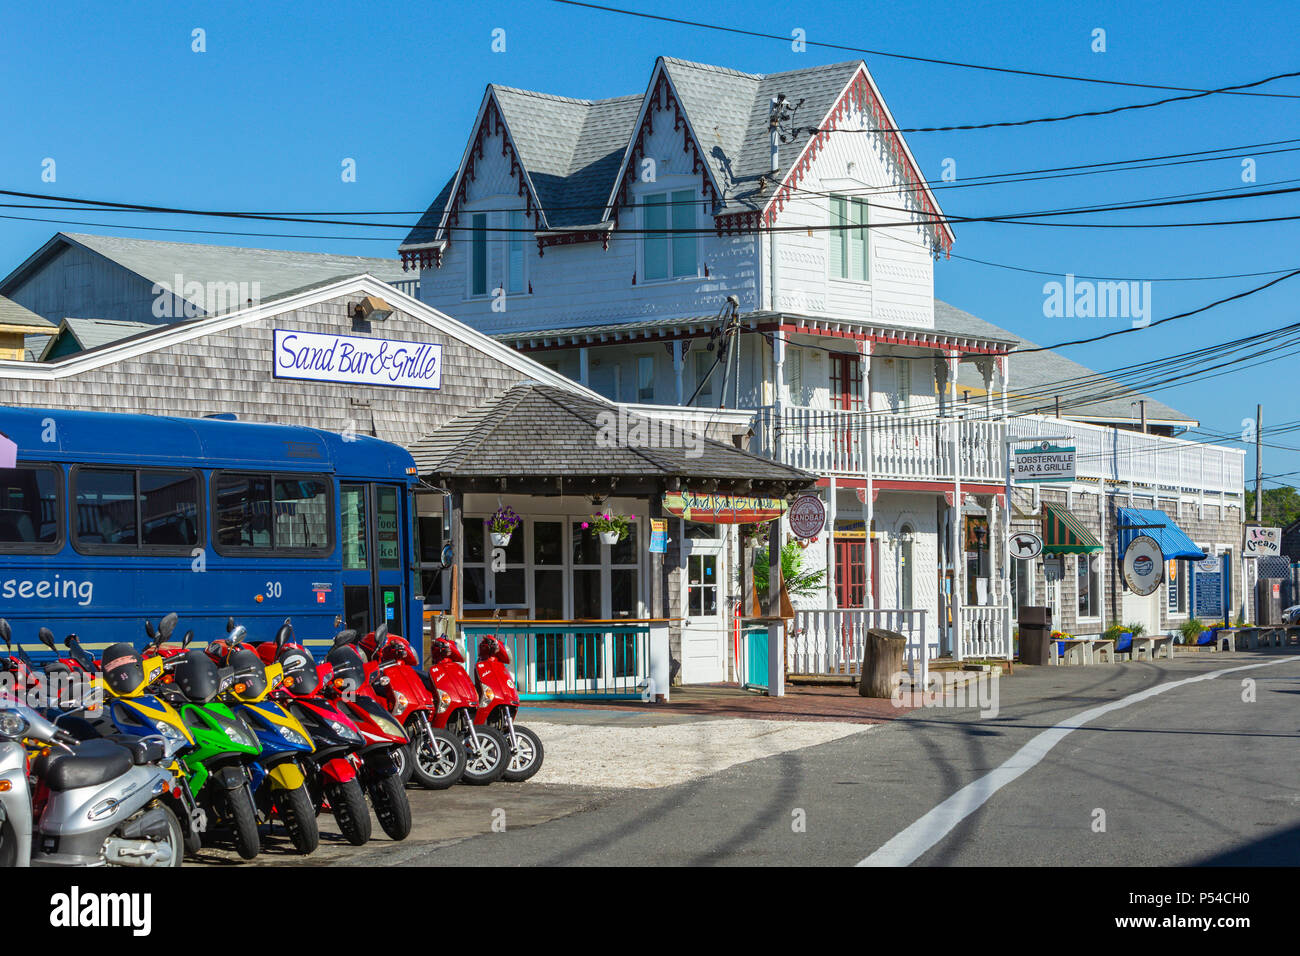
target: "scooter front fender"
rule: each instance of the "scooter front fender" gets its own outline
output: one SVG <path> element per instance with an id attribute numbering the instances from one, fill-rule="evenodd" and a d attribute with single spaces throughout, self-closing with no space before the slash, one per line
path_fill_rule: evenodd
<path id="1" fill-rule="evenodd" d="M 9 788 L 0 793 L 0 825 L 6 832 L 6 837 L 14 841 L 12 860 L 16 867 L 30 866 L 32 825 L 31 800 L 26 772 L 26 753 L 20 744 L 6 743 L 0 747 L 0 779 L 9 782 Z M 8 850 L 0 852 L 8 857 Z"/>
<path id="2" fill-rule="evenodd" d="M 273 789 L 280 790 L 294 790 L 304 785 L 306 777 L 294 761 L 284 761 L 269 769 L 268 774 Z"/>
<path id="3" fill-rule="evenodd" d="M 337 783 L 346 783 L 357 778 L 356 771 L 350 761 L 341 757 L 336 757 L 325 761 L 321 768 L 322 775 Z"/>

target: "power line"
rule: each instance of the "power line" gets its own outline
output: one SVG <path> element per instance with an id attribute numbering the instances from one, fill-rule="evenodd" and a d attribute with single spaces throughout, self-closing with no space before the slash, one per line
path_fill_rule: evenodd
<path id="1" fill-rule="evenodd" d="M 1027 70 L 905 54 L 804 39 L 805 45 L 911 61 L 1008 74 L 1104 85 L 1198 93 L 1204 95 L 1222 91 L 1130 81 L 1109 80 L 1102 78 Z M 789 43 L 793 37 L 748 30 L 740 28 L 624 9 L 575 0 L 555 0 L 567 5 L 628 16 L 766 39 Z M 1300 98 L 1296 94 L 1254 93 L 1243 92 L 1239 94 L 1285 98 Z"/>

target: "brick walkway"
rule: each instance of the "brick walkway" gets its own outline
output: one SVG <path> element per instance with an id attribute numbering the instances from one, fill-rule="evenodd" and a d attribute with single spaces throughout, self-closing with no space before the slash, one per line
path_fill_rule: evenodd
<path id="1" fill-rule="evenodd" d="M 527 701 L 526 707 L 634 711 L 687 716 L 748 718 L 753 719 L 830 721 L 871 724 L 887 722 L 907 713 L 912 707 L 897 707 L 890 699 L 859 698 L 856 687 L 845 685 L 817 686 L 787 686 L 786 697 L 768 697 L 727 684 L 707 684 L 672 688 L 670 702 L 663 704 L 646 704 L 627 700 L 603 701 L 597 699 L 574 701 Z"/>

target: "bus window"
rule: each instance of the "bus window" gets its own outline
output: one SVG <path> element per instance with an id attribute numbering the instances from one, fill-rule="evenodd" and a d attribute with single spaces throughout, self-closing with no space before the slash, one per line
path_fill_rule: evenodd
<path id="1" fill-rule="evenodd" d="M 308 552 L 327 554 L 331 547 L 331 481 L 323 476 L 278 476 L 221 472 L 213 478 L 216 521 L 215 545 L 219 551 L 250 549 L 299 553 Z"/>
<path id="2" fill-rule="evenodd" d="M 59 507 L 60 473 L 55 467 L 24 467 L 0 470 L 0 547 L 7 551 L 49 550 L 48 546 L 56 544 L 60 537 L 61 511 Z"/>
<path id="3" fill-rule="evenodd" d="M 145 471 L 140 474 L 140 505 L 144 547 L 159 546 L 178 546 L 193 547 L 199 543 L 199 477 L 191 472 Z"/>
<path id="4" fill-rule="evenodd" d="M 137 547 L 139 539 L 134 470 L 106 470 L 81 468 L 74 471 L 74 496 L 76 520 L 75 539 L 78 545 Z"/>
<path id="5" fill-rule="evenodd" d="M 341 510 L 343 570 L 365 570 L 369 568 L 367 540 L 366 492 L 364 484 L 341 484 Z"/>

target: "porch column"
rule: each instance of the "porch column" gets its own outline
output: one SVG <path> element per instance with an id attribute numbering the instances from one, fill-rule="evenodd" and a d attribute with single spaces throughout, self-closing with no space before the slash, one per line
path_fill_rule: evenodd
<path id="1" fill-rule="evenodd" d="M 589 378 L 589 350 L 586 346 L 579 348 L 579 383 L 585 387 L 590 387 Z"/>
<path id="2" fill-rule="evenodd" d="M 874 507 L 873 417 L 872 412 L 871 365 L 874 343 L 869 340 L 862 340 L 857 344 L 862 368 L 863 406 L 861 447 L 862 451 L 861 469 L 865 476 L 865 492 L 863 502 L 865 541 L 864 554 L 865 592 L 864 607 L 874 608 L 878 605 L 873 586 L 873 561 L 871 531 Z"/>
<path id="3" fill-rule="evenodd" d="M 454 627 L 459 630 L 456 624 L 463 616 L 464 570 L 464 560 L 463 493 L 453 492 L 451 496 L 451 539 L 454 555 L 454 561 L 451 588 L 451 611 Z"/>
<path id="4" fill-rule="evenodd" d="M 780 462 L 784 459 L 782 446 L 783 440 L 783 409 L 785 402 L 785 378 L 784 374 L 785 346 L 784 334 L 778 330 L 772 336 L 774 382 L 773 419 L 773 439 L 772 456 L 775 461 Z"/>
<path id="5" fill-rule="evenodd" d="M 684 363 L 685 355 L 684 346 L 685 340 L 678 340 L 673 343 L 673 367 L 675 379 L 675 405 L 683 406 L 685 400 L 684 389 Z"/>
<path id="6" fill-rule="evenodd" d="M 981 376 L 985 392 L 985 407 L 986 415 L 991 418 L 993 413 L 993 385 L 995 373 L 995 360 L 991 357 L 984 357 L 977 360 L 976 365 Z"/>
<path id="7" fill-rule="evenodd" d="M 664 556 L 661 552 L 650 553 L 650 616 L 659 620 L 668 616 L 665 605 Z M 649 502 L 649 517 L 654 520 L 664 519 L 661 493 L 654 493 Z M 649 534 L 650 529 L 642 529 Z"/>
<path id="8" fill-rule="evenodd" d="M 837 478 L 831 475 L 829 482 L 827 504 L 827 526 L 825 550 L 826 558 L 826 606 L 828 610 L 833 610 L 837 605 L 836 562 L 834 532 L 837 509 Z"/>
<path id="9" fill-rule="evenodd" d="M 1004 419 L 1006 418 L 1008 409 L 1008 388 L 1009 356 L 1005 355 L 997 356 L 996 365 L 1000 381 L 1001 399 L 1001 412 Z"/>
<path id="10" fill-rule="evenodd" d="M 781 616 L 781 593 L 783 585 L 781 565 L 781 549 L 782 541 L 781 520 L 780 516 L 769 523 L 768 545 L 769 561 L 769 589 L 766 613 L 768 618 L 768 696 L 784 696 L 784 672 L 785 664 L 784 641 L 784 622 Z"/>

